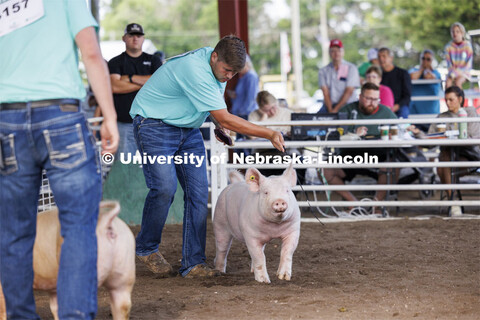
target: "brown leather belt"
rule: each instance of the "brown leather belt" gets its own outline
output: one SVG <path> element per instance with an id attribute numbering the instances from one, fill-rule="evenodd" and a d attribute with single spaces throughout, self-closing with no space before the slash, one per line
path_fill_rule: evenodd
<path id="1" fill-rule="evenodd" d="M 32 109 L 33 108 L 48 107 L 48 106 L 57 105 L 61 107 L 62 111 L 79 112 L 80 100 L 76 99 L 49 99 L 47 100 L 43 100 L 33 101 L 29 102 Z M 13 103 L 0 103 L 0 111 L 5 110 L 19 110 L 26 109 L 28 102 L 15 102 Z"/>

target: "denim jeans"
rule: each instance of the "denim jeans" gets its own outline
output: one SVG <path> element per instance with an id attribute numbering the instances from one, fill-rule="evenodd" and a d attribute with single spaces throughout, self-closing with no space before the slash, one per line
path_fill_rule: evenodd
<path id="1" fill-rule="evenodd" d="M 117 122 L 119 133 L 120 140 L 118 149 L 116 153 L 115 159 L 120 159 L 120 153 L 131 153 L 132 157 L 137 153 L 137 147 L 133 132 L 133 127 L 132 123 Z"/>
<path id="2" fill-rule="evenodd" d="M 0 111 L 0 133 L 4 166 L 1 170 L 0 183 L 0 277 L 4 292 L 8 319 L 39 319 L 36 310 L 32 286 L 34 277 L 32 268 L 33 248 L 36 232 L 37 206 L 41 182 L 42 168 L 46 171 L 59 213 L 61 228 L 61 234 L 64 239 L 61 250 L 57 286 L 59 319 L 94 319 L 97 309 L 97 244 L 95 231 L 98 214 L 98 207 L 102 192 L 99 159 L 91 133 L 87 128 L 85 116 L 80 112 L 62 111 L 60 106 L 51 106 L 31 109 L 28 104 L 26 109 Z"/>
<path id="3" fill-rule="evenodd" d="M 158 251 L 158 247 L 161 241 L 162 231 L 171 205 L 173 201 L 177 185 L 177 178 L 184 191 L 183 241 L 180 273 L 183 277 L 196 265 L 205 263 L 206 227 L 208 196 L 208 186 L 205 159 L 200 166 L 182 160 L 182 163 L 151 164 L 143 162 L 143 171 L 149 192 L 146 198 L 142 217 L 141 230 L 136 239 L 136 253 L 140 256 L 145 256 Z M 160 120 L 136 116 L 134 120 L 134 133 L 138 148 L 141 154 L 145 153 L 149 156 L 188 156 L 193 155 L 205 158 L 205 152 L 204 143 L 199 129 L 183 128 L 173 126 L 166 124 Z"/>

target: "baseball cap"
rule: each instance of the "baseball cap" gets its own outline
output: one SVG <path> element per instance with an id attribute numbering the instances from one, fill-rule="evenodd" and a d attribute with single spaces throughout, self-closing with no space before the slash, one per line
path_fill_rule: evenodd
<path id="1" fill-rule="evenodd" d="M 125 29 L 124 34 L 137 34 L 144 35 L 144 33 L 143 29 L 141 25 L 134 23 L 130 23 L 132 24 L 128 24 Z"/>
<path id="2" fill-rule="evenodd" d="M 368 60 L 370 61 L 374 59 L 378 59 L 378 53 L 377 49 L 373 48 L 372 48 L 368 50 L 367 55 Z"/>
<path id="3" fill-rule="evenodd" d="M 329 48 L 331 48 L 335 46 L 341 48 L 343 48 L 343 44 L 342 44 L 341 40 L 337 39 L 332 39 L 334 40 L 331 40 Z"/>

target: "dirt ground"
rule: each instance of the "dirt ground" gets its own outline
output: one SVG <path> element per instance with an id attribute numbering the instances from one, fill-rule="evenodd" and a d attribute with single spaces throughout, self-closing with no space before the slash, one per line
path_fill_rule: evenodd
<path id="1" fill-rule="evenodd" d="M 444 220 L 440 218 L 425 220 L 404 219 L 389 221 L 372 221 L 345 223 L 302 223 L 301 237 L 293 262 L 293 277 L 289 282 L 276 279 L 275 274 L 279 263 L 280 241 L 274 240 L 266 246 L 267 267 L 272 281 L 270 285 L 257 283 L 250 271 L 250 259 L 246 248 L 243 244 L 234 241 L 229 257 L 226 275 L 211 279 L 184 279 L 179 276 L 157 279 L 137 259 L 137 278 L 133 293 L 131 319 L 153 320 L 158 319 L 480 319 L 480 219 L 469 220 L 461 219 Z M 178 270 L 181 256 L 181 225 L 166 225 L 160 250 Z M 99 308 L 98 319 L 111 319 L 108 294 L 102 288 L 99 292 Z M 37 305 L 41 319 L 50 319 L 47 294 L 37 292 Z M 212 266 L 215 252 L 212 227 L 209 223 L 207 245 L 207 262 Z M 134 234 L 138 232 L 138 227 L 133 227 Z"/>

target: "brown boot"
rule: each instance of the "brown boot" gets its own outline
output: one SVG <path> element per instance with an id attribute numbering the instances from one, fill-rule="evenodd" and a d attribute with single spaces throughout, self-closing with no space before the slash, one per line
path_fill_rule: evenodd
<path id="1" fill-rule="evenodd" d="M 221 272 L 217 270 L 212 269 L 206 265 L 204 264 L 200 264 L 198 265 L 197 265 L 193 268 L 190 271 L 184 278 L 198 278 L 213 277 L 220 276 Z"/>
<path id="2" fill-rule="evenodd" d="M 159 251 L 156 252 L 146 256 L 136 256 L 143 262 L 144 262 L 148 269 L 157 275 L 161 275 L 166 276 L 170 275 L 172 272 L 172 267 L 166 260 L 162 255 Z"/>

